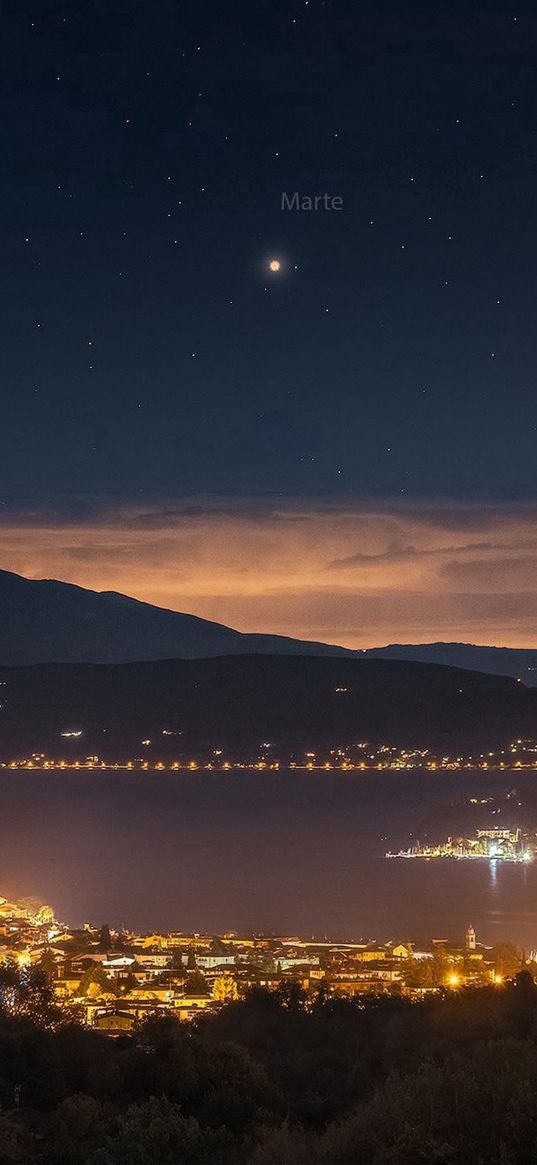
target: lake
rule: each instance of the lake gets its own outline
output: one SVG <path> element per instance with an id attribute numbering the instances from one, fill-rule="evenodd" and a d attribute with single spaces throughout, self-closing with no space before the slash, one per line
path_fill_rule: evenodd
<path id="1" fill-rule="evenodd" d="M 405 845 L 427 810 L 467 795 L 485 795 L 535 781 L 533 773 L 513 774 L 395 772 L 391 773 L 251 772 L 212 773 L 34 772 L 0 772 L 0 893 L 8 898 L 35 895 L 52 904 L 59 918 L 73 925 L 88 920 L 144 930 L 155 929 L 219 932 L 228 929 L 348 938 L 435 937 L 461 938 L 470 921 L 483 942 L 511 939 L 530 949 L 537 948 L 537 864 L 523 865 L 436 861 L 392 861 L 384 859 L 384 850 Z"/>

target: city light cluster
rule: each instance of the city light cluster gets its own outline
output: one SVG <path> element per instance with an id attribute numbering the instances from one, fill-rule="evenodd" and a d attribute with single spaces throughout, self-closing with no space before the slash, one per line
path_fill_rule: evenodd
<path id="1" fill-rule="evenodd" d="M 129 1030 L 148 1014 L 169 1013 L 182 1020 L 191 1020 L 207 1009 L 214 1010 L 258 987 L 276 991 L 289 981 L 298 982 L 312 1004 L 319 995 L 348 998 L 376 995 L 402 995 L 414 1000 L 456 989 L 503 985 L 506 978 L 533 964 L 507 943 L 494 948 L 478 942 L 473 927 L 469 926 L 462 942 L 453 942 L 441 937 L 420 945 L 406 939 L 388 941 L 304 939 L 299 936 L 227 933 L 219 935 L 185 933 L 181 931 L 141 933 L 116 931 L 106 926 L 69 927 L 56 920 L 52 908 L 32 902 L 12 902 L 0 897 L 0 966 L 26 972 L 39 967 L 49 976 L 56 1004 L 82 1023 L 110 1035 Z M 1 1003 L 9 1010 L 11 997 L 6 989 Z"/>

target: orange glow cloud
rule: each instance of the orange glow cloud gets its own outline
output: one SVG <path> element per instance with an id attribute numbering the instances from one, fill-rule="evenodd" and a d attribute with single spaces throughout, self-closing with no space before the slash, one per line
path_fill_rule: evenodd
<path id="1" fill-rule="evenodd" d="M 537 646 L 537 504 L 349 500 L 189 499 L 156 504 L 105 504 L 82 502 L 35 512 L 23 506 L 5 507 L 0 519 L 0 566 L 35 578 L 53 577 L 98 590 L 117 590 L 156 604 L 192 613 L 248 631 L 272 632 L 363 647 L 398 641 L 460 640 L 518 646 Z"/>

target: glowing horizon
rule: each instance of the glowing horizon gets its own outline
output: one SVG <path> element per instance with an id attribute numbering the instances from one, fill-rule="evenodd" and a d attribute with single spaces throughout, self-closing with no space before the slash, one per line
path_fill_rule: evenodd
<path id="1" fill-rule="evenodd" d="M 115 590 L 146 602 L 219 622 L 243 631 L 279 634 L 361 648 L 397 642 L 465 641 L 489 646 L 537 647 L 537 505 L 530 503 L 401 500 L 237 498 L 189 498 L 150 502 L 72 501 L 39 509 L 15 504 L 5 507 L 0 520 L 2 540 L 0 567 L 33 578 L 53 578 L 97 590 Z"/>

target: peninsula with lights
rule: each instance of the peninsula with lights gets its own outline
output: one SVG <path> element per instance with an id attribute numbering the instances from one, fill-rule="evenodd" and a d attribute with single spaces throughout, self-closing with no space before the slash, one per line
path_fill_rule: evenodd
<path id="1" fill-rule="evenodd" d="M 485 861 L 497 863 L 530 863 L 537 857 L 537 791 L 530 785 L 526 787 L 516 787 L 493 795 L 473 796 L 436 807 L 421 821 L 411 843 L 407 846 L 386 851 L 385 858 L 398 859 L 469 861 Z"/>
<path id="2" fill-rule="evenodd" d="M 477 830 L 476 835 L 471 837 L 448 837 L 444 842 L 437 845 L 423 845 L 418 842 L 406 849 L 395 852 L 388 851 L 385 856 L 391 858 L 426 859 L 485 860 L 499 862 L 527 863 L 534 859 L 537 848 L 537 834 L 528 835 L 517 829 L 492 828 Z"/>

